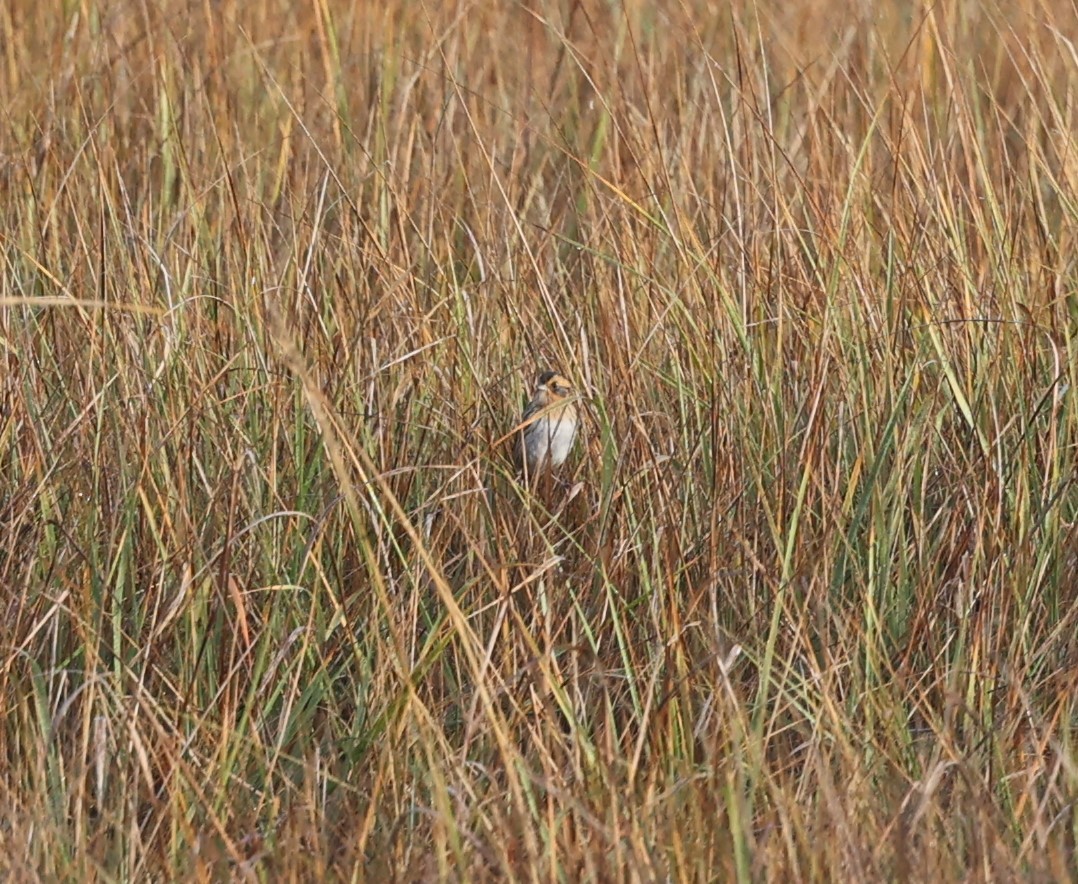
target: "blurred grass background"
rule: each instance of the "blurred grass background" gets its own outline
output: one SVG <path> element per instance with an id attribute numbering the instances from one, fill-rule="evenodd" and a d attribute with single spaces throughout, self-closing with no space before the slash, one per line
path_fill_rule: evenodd
<path id="1" fill-rule="evenodd" d="M 1078 16 L 1073 2 L 862 3 L 551 0 L 442 3 L 251 0 L 13 0 L 0 8 L 0 531 L 0 649 L 0 867 L 9 879 L 755 880 L 1067 880 L 1076 865 L 1075 321 L 1078 292 Z M 582 388 L 585 430 L 554 494 L 533 497 L 514 483 L 503 444 L 537 372 L 555 367 Z"/>

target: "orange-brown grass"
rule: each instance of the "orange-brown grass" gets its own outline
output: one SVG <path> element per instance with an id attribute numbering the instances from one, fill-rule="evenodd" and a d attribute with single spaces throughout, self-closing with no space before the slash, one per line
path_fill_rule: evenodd
<path id="1" fill-rule="evenodd" d="M 766 880 L 999 880 L 1064 878 L 1075 869 L 1078 582 L 1075 477 L 1078 285 L 1078 16 L 1073 2 L 896 3 L 531 0 L 523 3 L 15 0 L 0 5 L 0 488 L 2 659 L 0 670 L 0 870 L 15 879 Z M 538 495 L 513 480 L 506 439 L 537 370 L 556 367 L 584 391 L 585 432 L 565 470 Z"/>

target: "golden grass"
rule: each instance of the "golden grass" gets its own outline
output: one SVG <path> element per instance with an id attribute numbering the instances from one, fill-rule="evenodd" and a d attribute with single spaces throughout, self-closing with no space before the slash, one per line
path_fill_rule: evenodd
<path id="1" fill-rule="evenodd" d="M 12 879 L 111 879 L 954 880 L 1064 879 L 1074 870 L 1077 827 L 1075 474 L 1078 287 L 1078 14 L 1072 1 L 888 4 L 531 1 L 523 3 L 15 0 L 0 7 L 0 249 L 0 498 L 3 667 L 0 671 L 0 868 Z M 532 495 L 513 482 L 503 442 L 537 370 L 557 366 L 587 391 L 585 433 L 561 484 Z"/>

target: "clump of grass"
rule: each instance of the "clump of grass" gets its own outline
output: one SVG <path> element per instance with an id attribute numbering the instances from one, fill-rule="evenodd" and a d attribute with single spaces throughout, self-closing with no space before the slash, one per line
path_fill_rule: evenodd
<path id="1" fill-rule="evenodd" d="M 55 9 L 18 1 L 0 12 L 3 90 L 0 315 L 0 522 L 9 541 L 0 558 L 5 597 L 0 852 L 6 875 L 22 878 L 322 877 L 756 880 L 1065 878 L 1075 862 L 1074 416 L 1076 20 L 1065 5 L 872 10 L 807 2 L 715 11 L 707 4 L 555 2 L 517 5 L 172 3 L 129 12 L 90 2 Z M 557 366 L 586 391 L 586 431 L 561 485 L 532 495 L 515 484 L 503 445 L 535 372 Z"/>

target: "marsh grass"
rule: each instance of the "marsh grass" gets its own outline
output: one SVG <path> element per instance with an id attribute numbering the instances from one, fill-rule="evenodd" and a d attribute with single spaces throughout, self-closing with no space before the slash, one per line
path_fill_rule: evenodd
<path id="1" fill-rule="evenodd" d="M 969 880 L 1064 879 L 1075 869 L 1076 801 L 1075 299 L 1078 294 L 1078 16 L 1072 3 L 553 3 L 15 2 L 1 8 L 0 513 L 3 598 L 0 865 L 11 879 L 101 879 Z M 583 389 L 584 435 L 559 482 L 535 495 L 514 483 L 504 441 L 537 370 L 557 366 Z"/>

